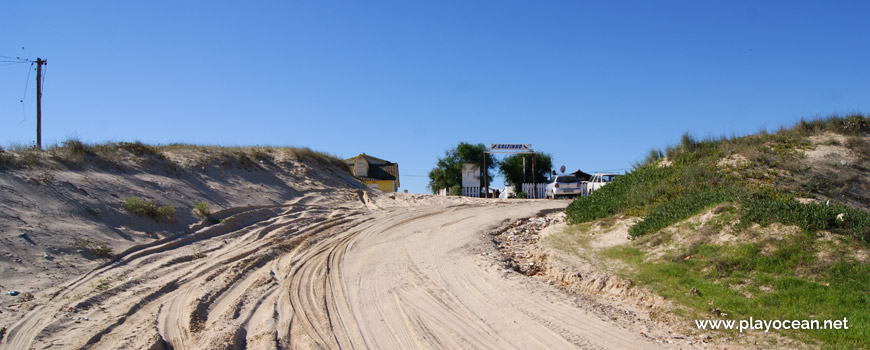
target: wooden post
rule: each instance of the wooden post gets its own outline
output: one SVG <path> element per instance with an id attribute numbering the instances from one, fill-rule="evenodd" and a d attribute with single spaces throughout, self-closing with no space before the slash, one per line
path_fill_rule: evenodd
<path id="1" fill-rule="evenodd" d="M 537 193 L 536 178 L 535 173 L 536 159 L 534 151 L 532 154 L 532 182 L 533 186 L 532 192 L 535 194 L 531 197 L 537 200 Z"/>
<path id="2" fill-rule="evenodd" d="M 37 58 L 36 62 L 37 66 L 37 75 L 36 79 L 37 81 L 36 104 L 37 131 L 36 141 L 37 149 L 42 150 L 41 133 L 41 104 L 42 88 L 41 84 L 42 70 L 42 65 L 46 63 L 46 61 L 41 59 L 42 58 Z"/>
<path id="3" fill-rule="evenodd" d="M 487 156 L 487 152 L 483 152 L 483 173 L 485 189 L 484 198 L 489 198 L 489 194 L 488 192 L 489 188 L 487 179 L 488 175 L 487 168 L 486 160 Z"/>

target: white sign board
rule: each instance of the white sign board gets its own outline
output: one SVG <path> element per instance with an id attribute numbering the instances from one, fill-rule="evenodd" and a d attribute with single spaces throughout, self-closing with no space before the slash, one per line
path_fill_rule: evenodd
<path id="1" fill-rule="evenodd" d="M 481 186 L 480 181 L 480 175 L 479 166 L 474 164 L 464 164 L 462 175 L 462 187 L 477 187 Z"/>
<path id="2" fill-rule="evenodd" d="M 531 148 L 531 144 L 490 144 L 490 150 L 495 151 L 511 151 L 528 152 Z"/>

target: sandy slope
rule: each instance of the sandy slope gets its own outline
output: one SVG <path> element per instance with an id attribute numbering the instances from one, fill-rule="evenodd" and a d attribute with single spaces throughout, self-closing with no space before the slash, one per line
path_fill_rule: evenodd
<path id="1" fill-rule="evenodd" d="M 249 348 L 336 349 L 340 348 L 401 349 L 424 349 L 653 348 L 657 345 L 562 300 L 555 290 L 512 273 L 507 273 L 475 252 L 486 246 L 484 231 L 508 218 L 532 215 L 543 209 L 562 208 L 566 202 L 454 199 L 415 195 L 380 195 L 369 199 L 368 193 L 344 190 L 354 201 L 325 198 L 314 193 L 279 205 L 238 208 L 219 224 L 198 229 L 193 235 L 132 249 L 119 262 L 95 270 L 65 286 L 8 328 L 0 348 L 195 349 Z"/>
<path id="2" fill-rule="evenodd" d="M 228 213 L 251 206 L 278 205 L 304 197 L 306 201 L 338 200 L 345 201 L 359 200 L 354 188 L 362 186 L 345 171 L 324 166 L 311 160 L 300 160 L 275 150 L 266 161 L 242 163 L 197 151 L 194 155 L 165 153 L 173 160 L 131 156 L 108 164 L 97 159 L 75 166 L 52 164 L 7 168 L 0 164 L 0 291 L 0 339 L 8 326 L 74 276 L 79 276 L 110 261 L 78 246 L 77 239 L 109 245 L 115 254 L 139 245 L 192 233 L 200 218 L 193 215 L 192 206 L 201 201 L 209 203 L 212 211 Z M 176 208 L 173 222 L 162 220 L 158 223 L 131 213 L 124 209 L 123 200 L 127 197 L 140 197 Z M 12 290 L 20 292 L 20 296 L 14 297 L 5 294 Z M 31 294 L 36 300 L 27 302 Z"/>

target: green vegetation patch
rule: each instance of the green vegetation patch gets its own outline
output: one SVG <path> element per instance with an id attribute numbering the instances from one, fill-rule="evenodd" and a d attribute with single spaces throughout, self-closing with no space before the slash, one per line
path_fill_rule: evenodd
<path id="1" fill-rule="evenodd" d="M 99 242 L 92 241 L 87 238 L 85 239 L 76 239 L 75 243 L 75 247 L 81 249 L 87 250 L 95 256 L 101 258 L 112 258 L 112 248 L 108 244 Z"/>
<path id="2" fill-rule="evenodd" d="M 835 197 L 848 197 L 853 191 L 844 183 L 830 183 L 832 178 L 809 172 L 801 164 L 803 155 L 796 150 L 812 147 L 806 139 L 810 132 L 829 131 L 845 132 L 851 135 L 867 131 L 868 117 L 849 116 L 845 118 L 833 117 L 825 120 L 803 121 L 794 128 L 773 134 L 763 133 L 743 137 L 700 140 L 684 135 L 680 143 L 664 152 L 652 150 L 645 164 L 640 164 L 631 172 L 587 196 L 578 198 L 566 210 L 569 223 L 580 223 L 608 217 L 618 213 L 642 217 L 641 221 L 631 227 L 629 233 L 634 237 L 657 232 L 663 228 L 700 213 L 718 204 L 728 202 L 738 204 L 742 209 L 738 218 L 744 223 L 757 223 L 764 225 L 774 222 L 796 225 L 809 232 L 825 230 L 858 238 L 866 244 L 870 244 L 870 216 L 868 212 L 835 202 L 825 205 L 817 203 L 800 203 L 794 198 L 814 192 Z M 734 154 L 748 155 L 747 161 L 738 169 L 720 166 L 719 161 Z M 665 152 L 670 165 L 662 166 L 658 159 Z M 824 186 L 817 183 L 819 178 L 824 178 Z M 790 174 L 805 174 L 797 177 Z"/>
<path id="3" fill-rule="evenodd" d="M 156 222 L 159 222 L 163 219 L 172 222 L 174 221 L 175 208 L 172 206 L 161 206 L 155 201 L 150 201 L 143 198 L 135 197 L 129 197 L 124 199 L 124 209 L 141 217 L 146 217 L 150 218 Z"/>
<path id="4" fill-rule="evenodd" d="M 742 210 L 742 219 L 746 222 L 753 222 L 765 225 L 775 222 L 797 226 L 809 232 L 824 230 L 857 238 L 865 244 L 870 244 L 870 213 L 840 204 L 800 203 L 790 196 L 770 190 L 761 190 L 749 194 L 741 198 Z"/>
<path id="5" fill-rule="evenodd" d="M 207 202 L 200 202 L 194 205 L 194 212 L 196 215 L 206 219 L 211 217 L 211 213 L 209 205 Z"/>
<path id="6" fill-rule="evenodd" d="M 810 234 L 801 234 L 785 239 L 735 245 L 702 244 L 689 248 L 681 254 L 660 259 L 646 259 L 643 250 L 627 246 L 612 247 L 600 252 L 603 257 L 620 260 L 631 267 L 628 277 L 654 289 L 664 297 L 688 308 L 685 316 L 689 319 L 723 319 L 748 320 L 750 316 L 755 319 L 777 320 L 849 320 L 850 330 L 781 330 L 780 334 L 806 341 L 819 341 L 827 348 L 852 349 L 866 347 L 866 340 L 870 334 L 870 308 L 865 307 L 870 300 L 870 266 L 845 259 L 831 264 L 816 262 L 817 241 Z"/>
<path id="7" fill-rule="evenodd" d="M 631 237 L 648 236 L 645 240 L 598 251 L 602 258 L 624 261 L 629 277 L 685 307 L 682 311 L 690 319 L 703 319 L 830 320 L 849 319 L 850 330 L 782 330 L 780 334 L 838 349 L 866 348 L 870 333 L 870 265 L 845 252 L 870 246 L 870 215 L 867 211 L 867 191 L 854 176 L 865 176 L 870 164 L 870 144 L 866 140 L 870 132 L 870 118 L 860 115 L 802 121 L 793 128 L 741 137 L 697 140 L 685 134 L 680 143 L 665 150 L 654 150 L 631 172 L 587 196 L 576 200 L 565 209 L 569 223 L 584 225 L 619 214 L 642 218 L 628 230 Z M 698 235 L 718 234 L 728 225 L 739 243 L 716 244 L 704 239 L 661 256 L 649 256 L 641 247 L 673 244 L 669 231 L 663 229 L 711 209 L 715 215 L 700 228 L 690 223 L 676 227 Z M 821 164 L 814 170 L 802 152 L 814 147 L 808 137 L 824 132 L 832 132 L 848 136 L 843 146 L 860 159 L 853 163 Z M 745 240 L 755 223 L 763 227 L 774 223 L 800 227 L 801 232 L 775 237 L 756 236 Z M 552 245 L 573 248 L 586 243 L 585 238 L 550 238 Z M 818 238 L 820 230 L 835 234 L 834 240 Z M 819 201 L 797 201 L 807 197 L 823 198 Z"/>

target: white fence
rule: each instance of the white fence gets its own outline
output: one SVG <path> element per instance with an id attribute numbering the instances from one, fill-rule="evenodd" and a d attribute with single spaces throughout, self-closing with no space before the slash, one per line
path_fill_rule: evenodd
<path id="1" fill-rule="evenodd" d="M 461 196 L 478 198 L 481 197 L 481 187 L 468 186 L 470 187 L 461 187 Z M 441 196 L 448 196 L 450 192 L 446 189 L 440 189 L 437 194 Z"/>
<path id="2" fill-rule="evenodd" d="M 461 193 L 462 196 L 469 197 L 475 197 L 479 198 L 481 190 L 480 187 L 475 187 L 469 186 L 471 187 L 463 187 Z"/>
<path id="3" fill-rule="evenodd" d="M 546 183 L 540 183 L 536 184 L 537 188 L 537 196 L 532 197 L 532 193 L 533 183 L 523 183 L 522 186 L 522 191 L 528 194 L 530 198 L 535 198 L 540 199 L 545 198 Z M 481 187 L 461 187 L 461 196 L 478 198 L 481 197 Z M 437 195 L 444 196 L 448 196 L 450 192 L 446 189 L 442 189 L 438 191 Z"/>
<path id="4" fill-rule="evenodd" d="M 528 194 L 530 198 L 536 198 L 538 199 L 545 198 L 546 183 L 537 183 L 536 186 L 536 192 L 535 190 L 536 195 L 534 197 L 533 194 L 532 189 L 535 184 L 531 183 L 522 183 L 522 191 Z"/>

